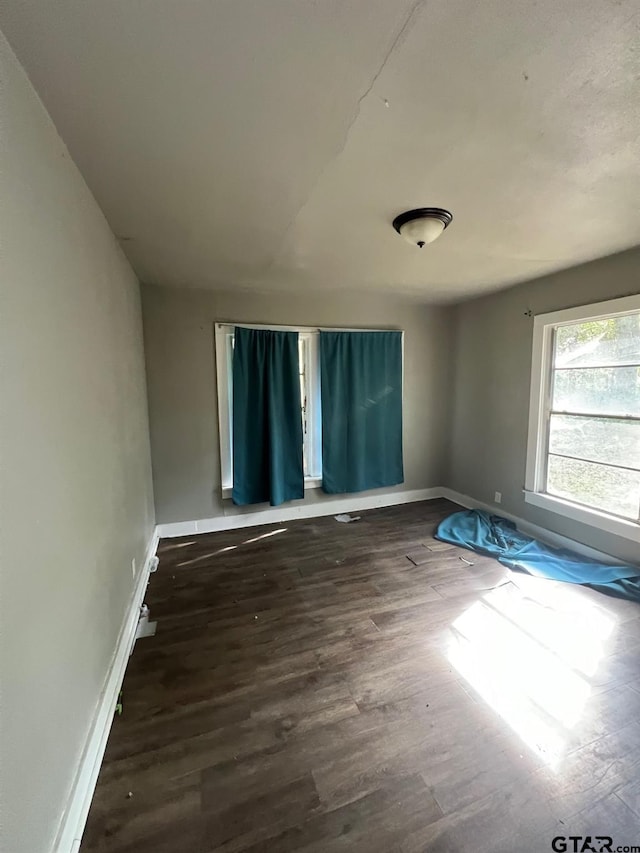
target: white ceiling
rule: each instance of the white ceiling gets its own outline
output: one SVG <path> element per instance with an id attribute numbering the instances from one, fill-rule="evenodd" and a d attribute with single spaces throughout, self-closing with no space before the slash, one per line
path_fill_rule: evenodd
<path id="1" fill-rule="evenodd" d="M 338 289 L 391 290 L 448 302 L 640 244 L 640 3 L 631 0 L 205 0 L 1 0 L 0 25 L 19 56 L 141 280 L 176 286 L 256 288 L 262 290 Z M 390 227 L 395 214 L 416 206 L 444 206 L 454 213 L 454 222 L 437 242 L 421 251 L 407 244 Z"/>

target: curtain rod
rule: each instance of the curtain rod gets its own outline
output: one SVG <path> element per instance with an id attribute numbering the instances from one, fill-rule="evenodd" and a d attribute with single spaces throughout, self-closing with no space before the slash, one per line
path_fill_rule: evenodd
<path id="1" fill-rule="evenodd" d="M 404 330 L 396 328 L 356 328 L 334 327 L 300 326 L 255 324 L 227 321 L 216 321 L 215 324 L 218 328 L 239 326 L 238 327 L 261 330 L 284 331 L 311 332 L 329 331 L 344 332 L 376 332 L 397 331 L 404 334 Z"/>

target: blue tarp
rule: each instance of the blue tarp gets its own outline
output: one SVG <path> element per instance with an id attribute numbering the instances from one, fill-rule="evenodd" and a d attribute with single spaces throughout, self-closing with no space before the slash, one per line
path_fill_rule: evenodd
<path id="1" fill-rule="evenodd" d="M 436 538 L 478 552 L 493 556 L 506 566 L 538 577 L 585 585 L 614 596 L 640 601 L 640 568 L 622 564 L 612 565 L 598 562 L 566 549 L 555 549 L 518 531 L 514 523 L 502 517 L 479 511 L 468 510 L 454 513 L 441 522 L 435 533 Z"/>

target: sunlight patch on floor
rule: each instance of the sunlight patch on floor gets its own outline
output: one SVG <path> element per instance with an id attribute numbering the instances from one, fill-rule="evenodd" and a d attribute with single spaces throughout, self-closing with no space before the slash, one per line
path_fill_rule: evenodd
<path id="1" fill-rule="evenodd" d="M 216 556 L 216 555 L 234 550 L 238 547 L 234 545 L 221 548 L 216 551 L 205 554 L 187 561 L 179 562 L 176 567 L 181 567 L 194 564 L 202 561 Z"/>
<path id="2" fill-rule="evenodd" d="M 177 566 L 182 567 L 194 564 L 213 557 L 217 555 L 235 550 L 242 546 L 236 545 L 230 545 L 192 559 L 178 563 Z M 263 539 L 271 537 L 281 533 L 286 532 L 287 528 L 280 528 L 246 540 L 241 545 L 254 543 Z"/>
<path id="3" fill-rule="evenodd" d="M 166 544 L 162 543 L 158 549 L 163 553 L 167 551 L 190 546 L 196 544 L 194 540 L 187 542 L 182 542 L 174 544 Z"/>
<path id="4" fill-rule="evenodd" d="M 521 738 L 523 742 L 554 769 L 558 767 L 566 751 L 568 734 L 584 716 L 592 690 L 589 679 L 597 670 L 615 627 L 616 618 L 608 611 L 569 586 L 520 576 L 516 584 L 509 583 L 489 592 L 465 611 L 451 626 L 447 656 L 459 673 Z"/>
<path id="5" fill-rule="evenodd" d="M 286 532 L 287 528 L 282 528 L 267 532 L 256 537 L 245 540 L 243 544 L 247 544 L 256 542 L 260 540 L 274 536 L 284 532 Z"/>

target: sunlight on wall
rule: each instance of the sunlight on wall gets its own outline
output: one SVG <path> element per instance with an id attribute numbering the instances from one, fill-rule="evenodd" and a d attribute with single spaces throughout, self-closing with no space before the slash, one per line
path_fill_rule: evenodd
<path id="1" fill-rule="evenodd" d="M 603 607 L 588 599 L 583 592 L 562 584 L 521 576 L 515 584 L 509 583 L 491 591 L 462 614 L 452 625 L 447 655 L 460 674 L 520 737 L 527 746 L 542 757 L 550 767 L 557 768 L 566 750 L 568 735 L 583 717 L 591 692 L 589 677 L 595 674 L 615 626 L 615 617 Z"/>

